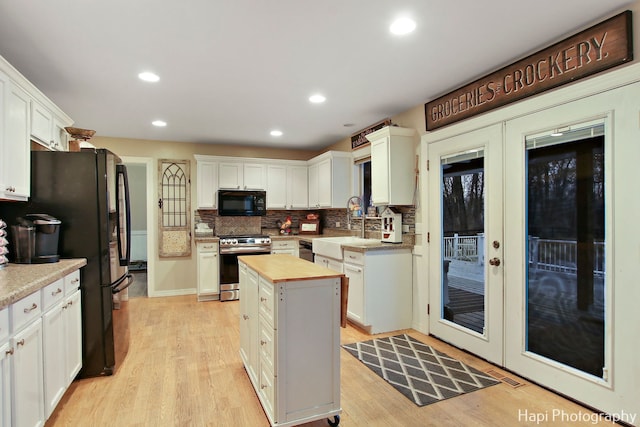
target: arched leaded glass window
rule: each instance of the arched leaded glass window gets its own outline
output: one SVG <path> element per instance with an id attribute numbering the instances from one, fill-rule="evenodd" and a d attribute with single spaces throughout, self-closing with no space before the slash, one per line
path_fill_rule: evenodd
<path id="1" fill-rule="evenodd" d="M 163 257 L 180 256 L 188 256 L 191 252 L 190 205 L 190 161 L 162 159 L 159 162 L 159 198 L 158 205 L 160 209 L 159 224 L 160 237 L 159 242 L 159 256 Z"/>

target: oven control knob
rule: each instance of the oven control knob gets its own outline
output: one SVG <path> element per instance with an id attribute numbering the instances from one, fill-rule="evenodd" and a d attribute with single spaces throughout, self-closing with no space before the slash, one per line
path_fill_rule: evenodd
<path id="1" fill-rule="evenodd" d="M 228 242 L 232 245 L 236 245 L 238 244 L 238 240 L 234 238 L 235 239 L 230 239 L 230 242 Z"/>

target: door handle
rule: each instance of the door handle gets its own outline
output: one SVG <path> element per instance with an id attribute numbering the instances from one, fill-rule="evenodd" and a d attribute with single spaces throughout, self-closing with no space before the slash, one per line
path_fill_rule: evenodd
<path id="1" fill-rule="evenodd" d="M 501 263 L 499 258 L 495 257 L 489 260 L 489 264 L 493 266 L 499 266 L 500 264 Z"/>

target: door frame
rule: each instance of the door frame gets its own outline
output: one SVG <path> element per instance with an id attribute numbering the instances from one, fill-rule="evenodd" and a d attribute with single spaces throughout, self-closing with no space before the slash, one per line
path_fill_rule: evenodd
<path id="1" fill-rule="evenodd" d="M 152 208 L 155 204 L 155 191 L 156 187 L 154 179 L 156 169 L 154 166 L 155 163 L 152 157 L 120 156 L 123 164 L 145 165 L 146 185 L 146 202 L 147 210 L 146 219 L 147 223 L 146 227 L 147 235 L 147 293 L 148 297 L 152 297 L 157 296 L 154 284 L 156 250 L 155 252 L 157 238 L 155 225 L 156 221 L 154 214 L 157 210 Z"/>

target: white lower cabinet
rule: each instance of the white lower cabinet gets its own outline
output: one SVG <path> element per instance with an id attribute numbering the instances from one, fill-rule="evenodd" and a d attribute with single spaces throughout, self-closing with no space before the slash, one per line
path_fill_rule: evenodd
<path id="1" fill-rule="evenodd" d="M 78 290 L 67 296 L 45 311 L 43 317 L 44 381 L 45 391 L 45 417 L 47 418 L 51 415 L 64 393 L 79 371 L 82 365 L 81 324 L 81 306 L 80 291 Z M 42 292 L 48 292 L 48 286 Z"/>
<path id="2" fill-rule="evenodd" d="M 369 333 L 374 334 L 410 328 L 412 324 L 412 255 L 410 249 L 375 250 L 361 252 L 351 251 L 344 249 L 344 273 L 349 279 L 347 318 L 365 328 Z"/>
<path id="3" fill-rule="evenodd" d="M 299 247 L 297 239 L 275 240 L 272 239 L 271 246 L 271 254 L 288 254 L 297 257 L 299 256 Z"/>
<path id="4" fill-rule="evenodd" d="M 304 280 L 294 278 L 273 283 L 240 261 L 241 300 L 246 302 L 241 314 L 241 354 L 244 365 L 271 426 L 293 426 L 319 419 L 337 416 L 340 412 L 340 327 L 340 279 L 335 277 Z M 252 353 L 252 344 L 257 347 L 256 358 L 246 357 Z M 257 289 L 254 280 L 257 275 L 258 279 Z"/>
<path id="5" fill-rule="evenodd" d="M 51 414 L 82 366 L 82 340 L 81 299 L 79 287 L 79 269 L 0 311 L 0 427 L 17 426 L 42 426 Z M 9 315 L 11 319 L 11 328 L 9 338 L 3 338 L 3 332 L 9 324 L 8 319 Z"/>
<path id="6" fill-rule="evenodd" d="M 240 288 L 239 292 L 240 306 L 240 354 L 250 379 L 254 385 L 257 381 L 257 374 L 256 370 L 258 365 L 257 338 L 258 324 L 258 276 L 256 272 L 250 269 L 243 263 L 239 262 L 239 278 Z"/>
<path id="7" fill-rule="evenodd" d="M 314 262 L 326 268 L 328 268 L 337 272 L 343 272 L 343 265 L 342 261 L 316 254 L 314 258 Z"/>
<path id="8" fill-rule="evenodd" d="M 219 265 L 218 242 L 196 242 L 197 262 L 197 297 L 198 301 L 216 300 L 219 299 Z"/>
<path id="9" fill-rule="evenodd" d="M 12 348 L 8 340 L 4 340 L 0 339 L 0 427 L 7 427 L 11 426 L 11 390 L 10 359 Z"/>
<path id="10" fill-rule="evenodd" d="M 14 336 L 11 341 L 13 350 L 12 361 L 12 376 L 11 380 L 13 388 L 12 392 L 13 400 L 12 425 L 17 426 L 43 426 L 45 421 L 44 408 L 45 400 L 44 393 L 43 370 L 42 318 L 38 318 Z"/>
<path id="11" fill-rule="evenodd" d="M 55 408 L 65 391 L 67 386 L 66 382 L 65 337 L 65 319 L 64 312 L 66 309 L 66 301 L 62 300 L 43 315 L 43 328 L 44 372 L 45 417 L 48 418 Z"/>

